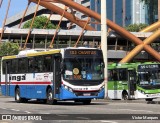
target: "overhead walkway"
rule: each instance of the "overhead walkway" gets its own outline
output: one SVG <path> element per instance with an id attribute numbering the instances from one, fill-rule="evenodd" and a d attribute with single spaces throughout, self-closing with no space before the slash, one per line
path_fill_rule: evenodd
<path id="1" fill-rule="evenodd" d="M 112 61 L 117 60 L 117 61 L 125 57 L 131 49 L 135 48 L 134 47 L 131 42 L 126 40 L 125 38 L 120 36 L 116 33 L 114 32 L 110 32 L 108 35 L 108 58 Z M 50 42 L 54 34 L 55 30 L 37 29 L 33 29 L 31 32 L 27 46 L 29 48 L 48 48 L 49 44 L 49 43 L 46 42 Z M 56 34 L 54 48 L 71 47 L 73 46 L 78 38 L 81 32 L 81 30 L 59 30 L 57 36 Z M 26 38 L 28 33 L 28 29 L 7 28 L 6 28 L 5 28 L 3 36 L 2 41 L 13 41 L 13 42 L 17 41 L 22 45 Z M 101 39 L 101 32 L 99 31 L 85 31 L 82 36 L 81 39 L 79 46 L 86 46 L 85 44 L 84 42 L 87 42 L 88 46 L 91 47 L 97 47 L 100 45 Z M 132 34 L 141 39 L 144 39 L 152 35 L 152 32 L 132 32 Z M 135 58 L 137 59 L 144 60 L 149 58 L 148 54 L 146 52 L 142 51 L 142 52 L 138 54 Z M 159 42 L 158 38 L 157 41 L 158 42 Z"/>

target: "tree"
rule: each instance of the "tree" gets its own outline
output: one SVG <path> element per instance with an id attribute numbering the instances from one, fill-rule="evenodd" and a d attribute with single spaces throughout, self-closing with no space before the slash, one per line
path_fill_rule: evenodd
<path id="1" fill-rule="evenodd" d="M 48 19 L 46 16 L 39 16 L 35 17 L 35 18 L 32 28 L 38 29 L 42 29 L 46 23 Z M 57 27 L 55 25 L 50 22 L 52 21 L 49 21 L 46 27 L 46 29 L 54 29 Z M 26 22 L 22 28 L 30 28 L 30 27 L 32 20 L 30 20 Z"/>
<path id="2" fill-rule="evenodd" d="M 125 27 L 125 29 L 131 32 L 138 32 L 148 26 L 147 24 L 141 24 L 143 23 L 139 24 L 130 24 L 129 26 Z"/>
<path id="3" fill-rule="evenodd" d="M 1 43 L 0 46 L 0 56 L 4 56 L 13 55 L 17 55 L 19 52 L 19 45 L 16 43 L 12 43 L 8 41 L 7 42 Z"/>

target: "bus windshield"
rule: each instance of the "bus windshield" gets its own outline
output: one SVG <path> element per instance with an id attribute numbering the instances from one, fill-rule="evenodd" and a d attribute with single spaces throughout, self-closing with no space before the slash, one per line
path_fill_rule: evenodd
<path id="1" fill-rule="evenodd" d="M 139 80 L 140 83 L 138 84 L 143 85 L 160 85 L 160 71 L 158 70 L 151 70 L 153 71 L 148 71 L 144 72 L 146 71 L 140 72 L 138 72 L 138 76 Z"/>
<path id="2" fill-rule="evenodd" d="M 80 58 L 74 57 L 76 58 L 68 58 L 64 59 L 64 63 L 63 76 L 64 80 L 100 80 L 104 79 L 104 66 L 103 59 L 101 58 Z"/>

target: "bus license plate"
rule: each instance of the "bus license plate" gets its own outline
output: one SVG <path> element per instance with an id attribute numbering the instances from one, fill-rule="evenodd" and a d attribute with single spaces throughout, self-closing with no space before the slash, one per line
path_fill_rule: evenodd
<path id="1" fill-rule="evenodd" d="M 88 93 L 83 93 L 83 96 L 90 96 L 92 94 Z"/>

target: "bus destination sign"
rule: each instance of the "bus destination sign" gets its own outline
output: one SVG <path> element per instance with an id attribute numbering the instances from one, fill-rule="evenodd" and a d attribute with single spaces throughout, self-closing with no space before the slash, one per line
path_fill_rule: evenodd
<path id="1" fill-rule="evenodd" d="M 78 49 L 68 49 L 70 50 L 66 50 L 65 53 L 65 57 L 73 57 L 74 55 L 79 56 L 85 56 L 89 57 L 96 56 L 102 57 L 102 51 L 100 50 L 96 50 L 90 49 L 92 50 Z"/>
<path id="2" fill-rule="evenodd" d="M 158 64 L 148 64 L 144 65 L 140 65 L 139 64 L 138 69 L 156 69 L 160 68 L 160 65 Z"/>
<path id="3" fill-rule="evenodd" d="M 69 53 L 71 55 L 96 55 L 96 51 L 89 50 L 85 51 L 87 50 L 70 50 Z"/>

